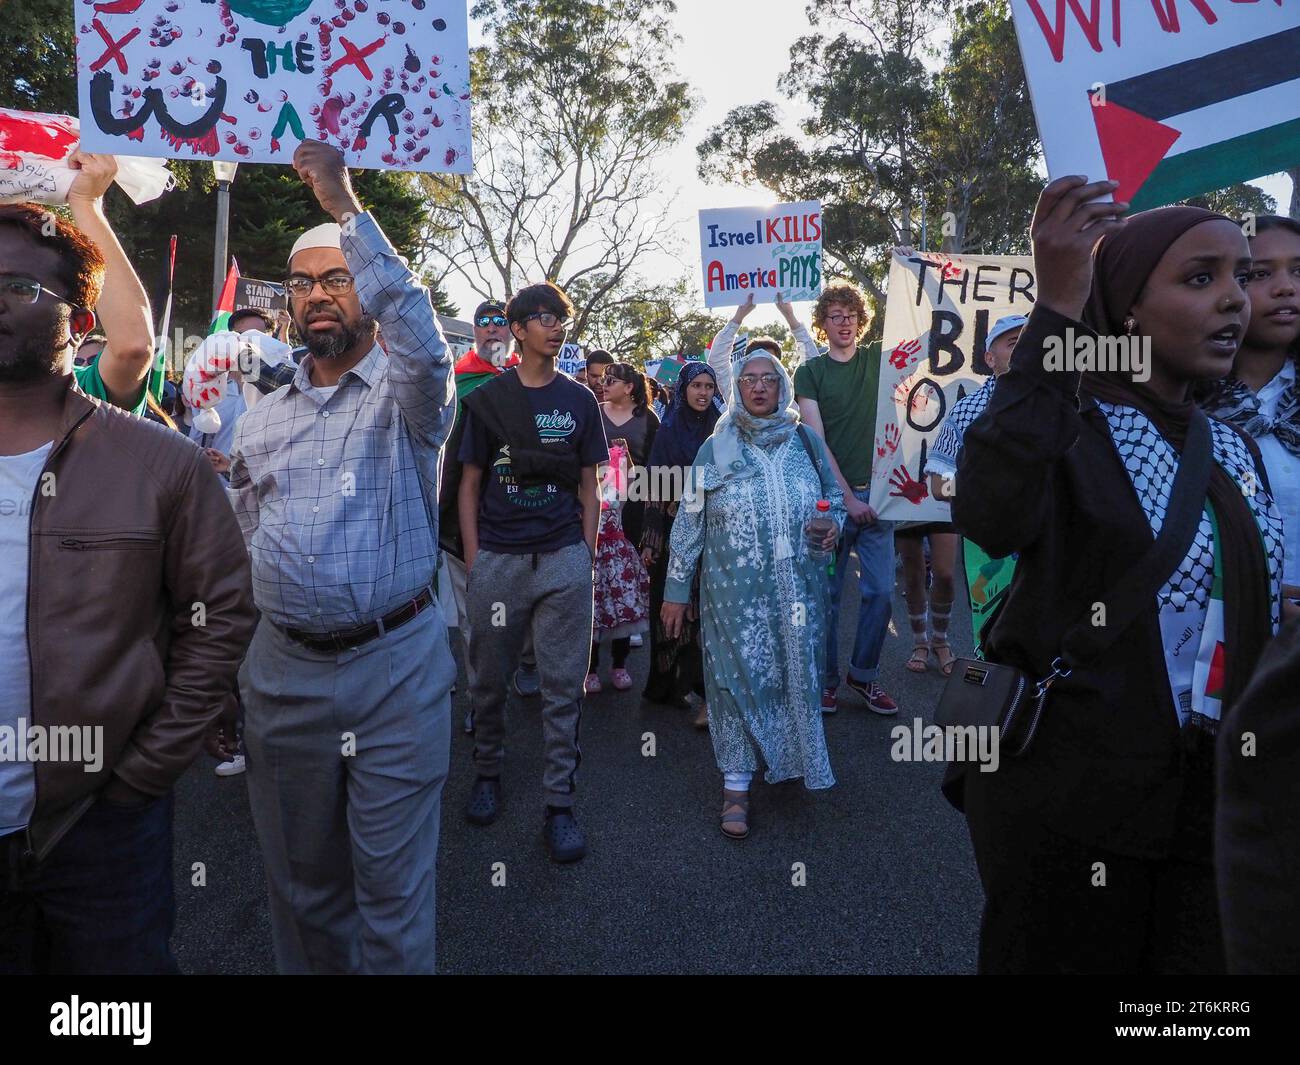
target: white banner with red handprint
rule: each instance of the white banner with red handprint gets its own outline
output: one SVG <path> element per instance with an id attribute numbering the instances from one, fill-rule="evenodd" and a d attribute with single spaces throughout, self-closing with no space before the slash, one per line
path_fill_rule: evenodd
<path id="1" fill-rule="evenodd" d="M 1031 256 L 951 256 L 941 253 L 914 253 L 908 257 L 895 253 L 891 265 L 885 315 L 870 504 L 884 519 L 906 521 L 949 521 L 949 504 L 931 497 L 923 470 L 926 457 L 948 411 L 962 397 L 980 387 L 992 372 L 985 358 L 985 339 L 991 326 L 1004 315 L 1028 315 L 1034 303 L 1036 283 Z"/>

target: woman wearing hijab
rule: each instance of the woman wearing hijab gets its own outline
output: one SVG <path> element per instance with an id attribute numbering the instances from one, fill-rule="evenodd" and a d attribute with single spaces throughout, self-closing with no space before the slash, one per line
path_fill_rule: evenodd
<path id="1" fill-rule="evenodd" d="M 1211 857 L 1215 736 L 1220 717 L 1242 691 L 1279 620 L 1281 522 L 1252 442 L 1231 425 L 1204 421 L 1192 399 L 1193 384 L 1227 375 L 1249 319 L 1247 242 L 1234 221 L 1198 208 L 1171 206 L 1120 220 L 1126 204 L 1100 201 L 1116 184 L 1070 177 L 1046 186 L 1032 227 L 1038 301 L 983 417 L 966 430 L 953 513 L 958 528 L 994 557 L 1020 552 L 1011 590 L 985 631 L 987 661 L 1013 666 L 1048 685 L 1031 744 L 1019 757 L 1005 748 L 995 773 L 953 763 L 944 790 L 966 814 L 986 899 L 980 938 L 981 972 L 1222 972 L 1224 960 Z M 1190 433 L 1212 453 L 1203 505 L 1187 513 L 1196 535 L 1152 602 L 1121 608 L 1132 566 L 1145 559 L 1171 511 L 1169 498 Z M 1095 631 L 1105 653 L 1062 662 L 1064 634 L 1106 625 L 1108 609 L 1137 616 L 1120 632 Z M 1129 373 L 1080 371 L 1059 353 L 1129 351 Z"/>
<path id="2" fill-rule="evenodd" d="M 643 562 L 650 574 L 650 606 L 651 640 L 650 669 L 643 695 L 648 701 L 686 708 L 691 693 L 704 700 L 703 664 L 696 609 L 688 610 L 679 633 L 670 639 L 664 632 L 660 617 L 669 557 L 668 544 L 679 507 L 682 486 L 686 483 L 698 450 L 714 429 L 723 408 L 716 394 L 716 373 L 702 362 L 691 361 L 681 369 L 671 403 L 656 434 L 649 461 L 649 483 L 656 488 L 645 506 L 640 544 Z M 694 723 L 699 728 L 707 727 L 707 711 L 702 704 Z"/>
<path id="3" fill-rule="evenodd" d="M 709 725 L 717 763 L 724 776 L 722 832 L 735 840 L 748 836 L 749 788 L 754 772 L 764 763 L 769 784 L 802 777 L 808 789 L 828 788 L 834 783 L 824 737 L 820 700 L 825 648 L 825 569 L 847 512 L 819 436 L 799 427 L 791 380 L 780 362 L 777 342 L 764 338 L 751 342 L 737 365 L 728 409 L 696 456 L 691 487 L 675 523 L 661 618 L 669 636 L 681 627 L 698 570 Z M 827 529 L 807 530 L 819 500 L 829 501 Z"/>
<path id="4" fill-rule="evenodd" d="M 1247 288 L 1251 303 L 1251 320 L 1229 377 L 1209 384 L 1201 403 L 1206 412 L 1241 429 L 1256 441 L 1269 476 L 1270 487 L 1284 519 L 1285 532 L 1283 608 L 1285 619 L 1300 616 L 1300 390 L 1297 386 L 1296 360 L 1300 353 L 1300 221 L 1269 215 L 1256 218 L 1255 234 L 1250 240 L 1252 262 Z"/>

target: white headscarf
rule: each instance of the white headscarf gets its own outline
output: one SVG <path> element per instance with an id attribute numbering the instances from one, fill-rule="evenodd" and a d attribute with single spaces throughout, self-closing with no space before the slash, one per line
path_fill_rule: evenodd
<path id="1" fill-rule="evenodd" d="M 769 451 L 788 440 L 795 431 L 799 420 L 799 413 L 794 398 L 791 380 L 784 366 L 769 352 L 759 349 L 734 363 L 730 398 L 725 412 L 718 421 L 713 433 L 714 461 L 724 478 L 741 472 L 746 466 L 742 443 Z M 739 378 L 751 364 L 761 361 L 767 365 L 755 368 L 754 372 L 776 372 L 780 377 L 777 405 L 770 415 L 757 416 L 748 411 L 742 400 Z"/>

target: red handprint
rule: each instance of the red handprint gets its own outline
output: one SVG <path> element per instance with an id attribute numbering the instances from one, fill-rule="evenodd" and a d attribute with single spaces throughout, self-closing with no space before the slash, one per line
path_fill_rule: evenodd
<path id="1" fill-rule="evenodd" d="M 919 339 L 913 339 L 900 344 L 894 348 L 889 357 L 889 362 L 900 371 L 915 362 L 921 349 L 921 343 Z"/>
<path id="2" fill-rule="evenodd" d="M 904 498 L 914 505 L 919 505 L 922 500 L 928 497 L 929 493 L 926 485 L 922 482 L 913 480 L 905 466 L 900 465 L 890 474 L 889 482 L 896 490 L 889 493 L 890 497 L 899 497 Z"/>
<path id="3" fill-rule="evenodd" d="M 890 422 L 885 428 L 883 438 L 877 438 L 876 449 L 878 457 L 883 458 L 897 450 L 901 442 L 901 434 L 896 424 Z"/>

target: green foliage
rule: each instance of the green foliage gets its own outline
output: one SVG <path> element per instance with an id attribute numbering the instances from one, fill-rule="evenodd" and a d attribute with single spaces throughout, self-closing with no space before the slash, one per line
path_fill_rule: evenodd
<path id="1" fill-rule="evenodd" d="M 10 0 L 0 5 L 0 106 L 51 113 L 75 113 L 77 109 L 77 89 L 75 76 L 72 9 L 71 0 Z"/>
<path id="2" fill-rule="evenodd" d="M 672 1 L 655 0 L 482 0 L 471 9 L 492 45 L 474 50 L 471 73 L 474 96 L 475 172 L 470 178 L 427 174 L 422 180 L 432 199 L 430 257 L 458 275 L 481 297 L 507 298 L 522 285 L 549 278 L 576 299 L 575 331 L 584 338 L 603 316 L 598 330 L 635 349 L 651 331 L 614 325 L 622 304 L 654 304 L 656 297 L 639 276 L 648 253 L 666 250 L 661 235 L 669 225 L 655 201 L 664 180 L 656 161 L 681 137 L 693 104 L 689 88 L 673 67 Z M 654 318 L 645 308 L 625 313 Z"/>
<path id="3" fill-rule="evenodd" d="M 1277 212 L 1277 200 L 1258 187 L 1245 184 L 1239 184 L 1186 200 L 1187 204 L 1201 207 L 1221 213 L 1231 218 L 1242 220 L 1247 215 L 1273 214 Z"/>
<path id="4" fill-rule="evenodd" d="M 923 206 L 929 247 L 997 252 L 1026 250 L 1025 232 L 1039 185 L 1034 170 L 1039 144 L 1006 0 L 981 0 L 956 6 L 944 0 L 813 0 L 808 15 L 819 33 L 801 38 L 791 49 L 791 66 L 779 84 L 788 97 L 804 101 L 813 111 L 796 134 L 785 128 L 776 105 L 764 102 L 736 109 L 697 146 L 702 178 L 757 181 L 783 199 L 822 199 L 829 272 L 859 283 L 879 310 L 890 245 L 920 243 Z M 952 39 L 936 73 L 927 68 L 928 40 L 940 17 L 951 15 Z"/>
<path id="5" fill-rule="evenodd" d="M 171 160 L 168 165 L 177 178 L 177 188 L 152 202 L 137 207 L 114 186 L 104 198 L 107 215 L 151 297 L 155 316 L 160 318 L 166 291 L 166 266 L 170 235 L 178 235 L 173 323 L 192 333 L 205 332 L 211 317 L 216 206 L 212 168 L 207 161 Z M 0 7 L 0 106 L 54 113 L 77 113 L 72 6 L 69 0 L 11 0 Z M 243 164 L 232 186 L 229 249 L 245 275 L 270 280 L 282 278 L 291 243 L 302 230 L 327 219 L 290 166 Z M 393 171 L 352 171 L 353 184 L 363 205 L 372 210 L 399 252 L 415 262 L 422 251 L 427 219 L 423 193 L 410 176 Z"/>

